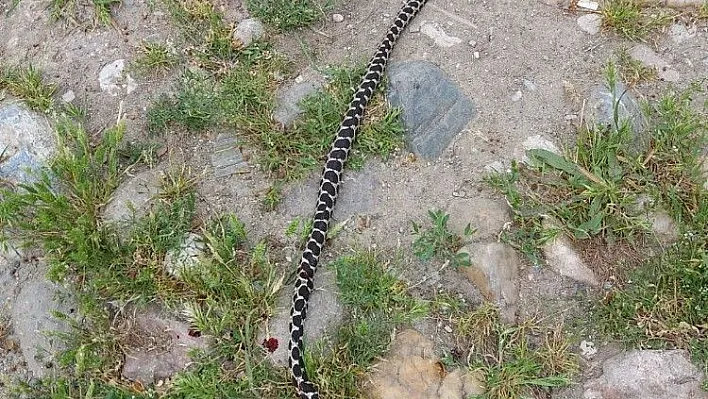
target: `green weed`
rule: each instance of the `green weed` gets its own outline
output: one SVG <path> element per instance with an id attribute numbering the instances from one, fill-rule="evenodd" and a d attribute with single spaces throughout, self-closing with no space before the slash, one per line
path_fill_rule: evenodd
<path id="1" fill-rule="evenodd" d="M 298 0 L 294 1 L 280 0 L 247 0 L 246 4 L 251 14 L 267 23 L 276 27 L 282 31 L 287 31 L 292 29 L 309 25 L 324 14 L 324 10 L 320 4 L 313 0 Z"/>
<path id="2" fill-rule="evenodd" d="M 617 53 L 617 61 L 619 73 L 622 79 L 628 86 L 632 87 L 639 83 L 655 80 L 659 74 L 655 68 L 645 66 L 639 61 L 632 58 L 628 53 L 626 48 L 621 48 Z"/>
<path id="3" fill-rule="evenodd" d="M 88 22 L 89 17 L 83 14 L 83 9 L 84 5 L 80 5 L 77 0 L 51 0 L 49 6 L 50 16 L 54 21 L 65 20 L 75 25 L 81 25 Z M 98 22 L 104 26 L 112 25 L 113 21 L 111 14 L 111 9 L 120 5 L 122 0 L 92 0 L 89 4 L 93 11 L 93 18 L 96 18 L 92 23 Z"/>
<path id="4" fill-rule="evenodd" d="M 0 64 L 0 90 L 6 90 L 15 96 L 21 99 L 33 110 L 44 112 L 49 112 L 54 103 L 53 97 L 57 90 L 57 86 L 53 84 L 48 84 L 44 82 L 41 72 L 31 65 L 26 68 L 4 66 Z"/>
<path id="5" fill-rule="evenodd" d="M 603 26 L 614 31 L 630 40 L 641 40 L 654 30 L 664 27 L 671 23 L 677 17 L 676 13 L 650 5 L 650 3 L 643 0 L 609 0 L 604 3 L 601 11 Z"/>
<path id="6" fill-rule="evenodd" d="M 132 63 L 132 68 L 141 74 L 160 73 L 165 73 L 174 67 L 179 64 L 179 57 L 169 48 L 165 45 L 158 43 L 146 41 L 142 43 L 138 56 Z"/>
<path id="7" fill-rule="evenodd" d="M 463 246 L 465 239 L 475 232 L 469 225 L 465 228 L 464 237 L 458 235 L 450 231 L 447 226 L 449 215 L 440 210 L 432 210 L 427 212 L 433 224 L 432 228 L 424 230 L 418 224 L 413 223 L 414 234 L 418 236 L 413 244 L 413 249 L 416 256 L 423 261 L 428 261 L 434 258 L 444 261 L 449 261 L 455 267 L 466 266 L 470 265 L 469 255 L 465 253 L 457 253 L 459 249 Z"/>
<path id="8" fill-rule="evenodd" d="M 652 142 L 642 162 L 645 173 L 643 190 L 652 195 L 663 209 L 667 210 L 680 227 L 681 235 L 679 241 L 630 275 L 632 284 L 612 291 L 597 311 L 602 329 L 613 337 L 627 343 L 644 347 L 680 347 L 690 349 L 699 362 L 707 365 L 706 338 L 703 332 L 708 308 L 708 292 L 705 287 L 708 282 L 708 237 L 704 227 L 708 221 L 708 194 L 703 186 L 705 177 L 700 170 L 703 157 L 702 150 L 708 141 L 708 110 L 704 104 L 702 113 L 695 108 L 690 90 L 681 94 L 669 93 L 648 108 L 652 123 Z"/>
<path id="9" fill-rule="evenodd" d="M 506 326 L 499 320 L 499 309 L 493 304 L 485 303 L 472 311 L 465 306 L 456 306 L 443 308 L 448 317 L 453 323 L 456 336 L 463 346 L 474 348 L 469 358 L 469 367 L 480 371 L 485 377 L 486 392 L 477 398 L 492 399 L 509 399 L 537 395 L 547 391 L 551 388 L 570 385 L 572 376 L 578 371 L 577 356 L 573 353 L 567 340 L 558 328 L 552 330 L 541 327 L 534 321 L 526 321 L 516 326 Z"/>

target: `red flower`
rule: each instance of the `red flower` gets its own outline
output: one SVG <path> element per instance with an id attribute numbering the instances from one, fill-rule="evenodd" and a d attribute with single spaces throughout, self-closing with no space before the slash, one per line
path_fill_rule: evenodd
<path id="1" fill-rule="evenodd" d="M 271 338 L 265 339 L 264 340 L 262 344 L 270 353 L 272 353 L 278 348 L 279 344 L 277 339 L 272 337 Z"/>

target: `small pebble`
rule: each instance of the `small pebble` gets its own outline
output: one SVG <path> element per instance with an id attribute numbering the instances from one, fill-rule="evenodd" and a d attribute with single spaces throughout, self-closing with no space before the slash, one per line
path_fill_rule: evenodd
<path id="1" fill-rule="evenodd" d="M 449 333 L 452 333 L 453 331 L 453 329 L 448 325 L 447 324 L 444 328 L 445 331 Z"/>
<path id="2" fill-rule="evenodd" d="M 477 45 L 477 42 L 473 40 L 470 40 L 468 43 L 469 46 L 474 47 Z"/>
<path id="3" fill-rule="evenodd" d="M 520 90 L 518 91 L 512 95 L 511 99 L 513 102 L 517 102 L 522 99 L 523 95 L 523 94 Z"/>
<path id="4" fill-rule="evenodd" d="M 480 53 L 478 51 L 474 51 L 476 52 L 473 52 L 473 56 L 475 59 L 479 59 L 480 57 Z"/>
<path id="5" fill-rule="evenodd" d="M 345 18 L 344 17 L 342 14 L 333 14 L 332 17 L 333 22 L 338 23 L 339 23 L 343 22 Z"/>

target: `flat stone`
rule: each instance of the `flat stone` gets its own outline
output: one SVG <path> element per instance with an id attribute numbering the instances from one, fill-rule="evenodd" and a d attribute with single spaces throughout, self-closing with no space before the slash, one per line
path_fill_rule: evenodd
<path id="1" fill-rule="evenodd" d="M 425 159 L 432 160 L 440 156 L 457 134 L 461 132 L 476 114 L 472 101 L 460 90 L 459 86 L 446 76 L 440 68 L 427 61 L 405 61 L 391 64 L 388 74 L 388 97 L 392 106 L 402 108 L 402 121 L 407 130 L 406 141 L 410 150 Z"/>
<path id="2" fill-rule="evenodd" d="M 119 59 L 105 65 L 100 71 L 98 79 L 100 89 L 112 96 L 118 96 L 124 89 L 128 95 L 129 94 L 136 89 L 137 85 L 130 75 L 126 73 L 124 75 L 125 65 L 125 59 Z"/>
<path id="3" fill-rule="evenodd" d="M 457 37 L 447 35 L 443 29 L 438 24 L 428 23 L 423 23 L 420 27 L 420 32 L 432 39 L 433 39 L 435 45 L 441 47 L 448 48 L 462 43 L 461 39 Z"/>
<path id="4" fill-rule="evenodd" d="M 598 2 L 589 0 L 580 0 L 577 2 L 577 6 L 583 8 L 595 11 L 598 10 L 599 6 Z"/>
<path id="5" fill-rule="evenodd" d="M 439 359 L 434 355 L 433 342 L 414 330 L 409 329 L 403 331 L 396 336 L 391 345 L 391 350 L 379 364 L 374 368 L 375 372 L 371 376 L 367 388 L 370 392 L 370 397 L 385 399 L 413 398 L 428 399 L 464 399 L 484 393 L 483 385 L 479 373 L 457 369 L 447 373 L 439 368 Z"/>
<path id="6" fill-rule="evenodd" d="M 600 126 L 608 126 L 616 128 L 614 116 L 616 105 L 618 120 L 620 123 L 627 121 L 631 124 L 633 132 L 635 136 L 635 145 L 639 148 L 644 147 L 644 142 L 647 138 L 642 136 L 647 124 L 638 102 L 625 85 L 620 82 L 616 82 L 613 91 L 605 84 L 595 86 L 592 90 L 587 103 L 585 119 Z"/>
<path id="7" fill-rule="evenodd" d="M 310 298 L 308 307 L 317 311 L 308 312 L 305 324 L 304 340 L 306 347 L 311 347 L 320 339 L 335 332 L 343 318 L 344 308 L 339 298 L 339 292 L 336 282 L 336 275 L 334 271 L 319 267 L 315 280 L 315 289 Z M 282 290 L 274 316 L 269 322 L 268 335 L 264 330 L 257 336 L 257 344 L 261 344 L 265 340 L 272 338 L 278 343 L 277 349 L 266 355 L 275 366 L 287 366 L 288 362 L 287 348 L 288 344 L 291 299 L 294 291 L 290 285 Z"/>
<path id="8" fill-rule="evenodd" d="M 690 362 L 687 352 L 680 350 L 663 351 L 659 350 L 636 350 L 619 354 L 605 361 L 602 366 L 602 375 L 585 383 L 584 399 L 647 399 L 708 398 L 708 394 L 701 389 L 701 383 L 704 377 L 703 373 L 694 365 Z"/>
<path id="9" fill-rule="evenodd" d="M 207 343 L 204 337 L 191 335 L 189 324 L 164 313 L 154 305 L 146 309 L 137 309 L 133 312 L 135 316 L 130 325 L 123 327 L 131 329 L 131 334 L 137 339 L 126 350 L 126 356 L 122 371 L 122 377 L 132 381 L 137 381 L 145 385 L 159 382 L 169 378 L 178 372 L 185 370 L 192 361 L 188 353 L 194 349 L 203 349 L 207 347 Z"/>
<path id="10" fill-rule="evenodd" d="M 559 148 L 550 140 L 540 135 L 535 135 L 527 138 L 522 143 L 520 148 L 515 149 L 514 153 L 514 157 L 521 160 L 524 164 L 532 165 L 533 161 L 527 156 L 527 151 L 537 149 L 542 149 L 562 156 L 562 154 Z"/>
<path id="11" fill-rule="evenodd" d="M 668 34 L 670 38 L 674 43 L 679 44 L 687 41 L 694 38 L 697 33 L 697 29 L 695 25 L 688 28 L 685 24 L 675 23 L 677 24 L 673 24 L 669 27 Z"/>
<path id="12" fill-rule="evenodd" d="M 291 126 L 297 118 L 303 111 L 299 103 L 305 98 L 323 87 L 325 80 L 324 76 L 315 70 L 308 68 L 301 73 L 292 83 L 278 90 L 276 95 L 277 99 L 277 105 L 272 118 L 284 126 Z"/>
<path id="13" fill-rule="evenodd" d="M 466 198 L 453 200 L 448 207 L 447 212 L 450 216 L 448 225 L 451 231 L 459 235 L 463 234 L 465 229 L 468 224 L 476 230 L 473 236 L 476 239 L 495 239 L 501 230 L 507 222 L 511 221 L 511 215 L 507 204 L 504 200 L 498 199 L 476 198 Z"/>
<path id="14" fill-rule="evenodd" d="M 75 312 L 76 305 L 71 303 L 67 293 L 60 287 L 46 280 L 42 273 L 37 273 L 32 278 L 21 285 L 12 312 L 12 317 L 15 333 L 17 337 L 28 368 L 36 378 L 41 378 L 52 373 L 54 357 L 64 348 L 64 344 L 59 338 L 46 334 L 52 332 L 69 332 L 72 328 L 65 322 L 52 317 L 52 312 L 57 311 L 69 316 Z M 65 298 L 59 302 L 57 298 Z"/>
<path id="15" fill-rule="evenodd" d="M 663 0 L 659 2 L 661 6 L 662 5 L 669 7 L 675 7 L 677 8 L 693 6 L 700 6 L 704 4 L 705 0 Z"/>
<path id="16" fill-rule="evenodd" d="M 250 167 L 239 148 L 239 144 L 234 134 L 221 134 L 215 139 L 213 152 L 211 156 L 211 163 L 214 170 L 214 177 L 219 178 L 223 178 L 228 177 L 234 174 L 249 173 Z"/>
<path id="17" fill-rule="evenodd" d="M 554 239 L 544 244 L 542 250 L 548 266 L 557 273 L 563 276 L 568 277 L 574 280 L 594 286 L 600 285 L 594 273 L 585 263 L 566 237 L 561 233 Z"/>
<path id="18" fill-rule="evenodd" d="M 161 192 L 161 176 L 157 170 L 151 169 L 140 173 L 122 184 L 115 190 L 111 199 L 104 209 L 103 214 L 103 218 L 107 221 L 119 223 L 129 221 L 133 215 L 133 211 L 135 211 L 135 216 L 140 217 L 146 214 L 153 198 Z"/>
<path id="19" fill-rule="evenodd" d="M 680 76 L 678 72 L 671 68 L 670 64 L 646 44 L 637 44 L 629 51 L 629 55 L 634 59 L 640 62 L 646 66 L 655 68 L 660 79 L 671 82 L 676 82 L 680 80 Z"/>
<path id="20" fill-rule="evenodd" d="M 649 220 L 653 232 L 660 242 L 665 245 L 669 245 L 677 241 L 680 237 L 680 233 L 678 227 L 673 219 L 665 212 L 658 212 L 649 216 L 648 220 Z"/>
<path id="21" fill-rule="evenodd" d="M 19 102 L 0 102 L 0 151 L 3 160 L 0 164 L 0 179 L 8 181 L 14 184 L 23 183 L 31 183 L 36 181 L 36 174 L 56 154 L 56 145 L 53 131 L 46 120 L 45 117 L 30 110 Z"/>
<path id="22" fill-rule="evenodd" d="M 494 242 L 490 243 L 473 243 L 462 248 L 459 252 L 468 254 L 471 262 L 471 266 L 459 269 L 480 291 L 486 300 L 493 301 L 500 306 L 502 320 L 510 324 L 515 322 L 518 308 L 519 291 L 518 286 L 518 274 L 521 263 L 517 253 L 509 244 Z"/>
<path id="23" fill-rule="evenodd" d="M 263 24 L 258 20 L 253 18 L 249 18 L 239 22 L 233 34 L 233 37 L 238 40 L 246 47 L 250 45 L 254 41 L 261 39 L 265 32 L 265 28 Z"/>
<path id="24" fill-rule="evenodd" d="M 591 35 L 595 35 L 599 33 L 601 29 L 602 19 L 601 15 L 595 14 L 586 14 L 581 16 L 577 19 L 577 23 L 579 27 L 582 31 Z"/>
<path id="25" fill-rule="evenodd" d="M 163 265 L 166 271 L 171 275 L 177 278 L 181 278 L 182 272 L 198 266 L 201 258 L 205 252 L 205 245 L 201 236 L 194 233 L 187 233 L 182 243 L 179 248 L 167 252 L 165 256 Z"/>

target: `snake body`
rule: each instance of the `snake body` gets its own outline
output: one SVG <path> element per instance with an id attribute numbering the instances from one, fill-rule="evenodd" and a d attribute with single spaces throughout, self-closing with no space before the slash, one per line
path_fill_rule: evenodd
<path id="1" fill-rule="evenodd" d="M 386 65 L 394 46 L 404 29 L 423 7 L 427 0 L 408 0 L 400 10 L 372 58 L 344 117 L 328 154 L 320 182 L 317 203 L 312 228 L 307 239 L 298 268 L 291 308 L 289 330 L 289 365 L 293 383 L 296 387 L 300 399 L 319 399 L 319 393 L 313 383 L 309 380 L 305 369 L 303 336 L 308 302 L 314 288 L 313 280 L 319 258 L 325 243 L 331 216 L 338 194 L 344 167 L 364 114 L 365 109 L 384 73 Z"/>

